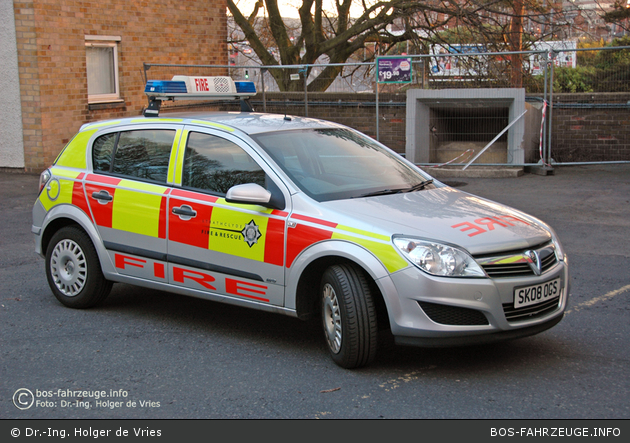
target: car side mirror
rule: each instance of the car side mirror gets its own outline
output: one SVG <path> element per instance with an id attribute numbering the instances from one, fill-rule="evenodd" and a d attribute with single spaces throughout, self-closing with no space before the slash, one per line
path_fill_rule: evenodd
<path id="1" fill-rule="evenodd" d="M 228 189 L 225 199 L 228 203 L 253 204 L 269 207 L 272 195 L 268 190 L 257 184 L 253 183 L 248 183 L 246 184 L 237 185 Z"/>

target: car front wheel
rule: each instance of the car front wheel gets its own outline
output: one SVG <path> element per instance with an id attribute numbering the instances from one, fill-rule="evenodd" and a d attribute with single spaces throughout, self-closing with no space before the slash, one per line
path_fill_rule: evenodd
<path id="1" fill-rule="evenodd" d="M 321 303 L 321 312 L 324 332 L 329 351 L 335 363 L 344 368 L 357 368 L 369 364 L 374 358 L 376 354 L 377 336 L 377 322 L 374 302 L 366 276 L 361 269 L 351 264 L 342 264 L 332 266 L 325 271 L 322 278 L 320 287 Z"/>
<path id="2" fill-rule="evenodd" d="M 61 229 L 54 234 L 47 249 L 46 260 L 46 273 L 49 285 L 56 298 L 64 305 L 74 308 L 89 308 L 103 301 L 108 296 L 113 283 L 104 278 L 96 251 L 88 235 L 77 227 L 68 226 Z"/>

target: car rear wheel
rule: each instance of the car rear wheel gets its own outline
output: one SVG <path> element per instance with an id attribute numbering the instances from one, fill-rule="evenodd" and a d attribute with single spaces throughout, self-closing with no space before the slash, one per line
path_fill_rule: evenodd
<path id="1" fill-rule="evenodd" d="M 357 368 L 369 364 L 374 358 L 376 354 L 377 336 L 377 320 L 375 307 L 369 285 L 364 272 L 359 268 L 350 264 L 333 265 L 325 271 L 322 278 L 320 287 L 321 303 L 321 313 L 324 333 L 330 354 L 335 363 L 344 368 Z"/>
<path id="2" fill-rule="evenodd" d="M 65 227 L 56 232 L 51 239 L 46 253 L 46 273 L 49 285 L 56 298 L 64 305 L 74 308 L 89 308 L 101 302 L 108 296 L 113 283 L 104 278 L 96 251 L 90 239 L 86 233 L 77 227 Z"/>

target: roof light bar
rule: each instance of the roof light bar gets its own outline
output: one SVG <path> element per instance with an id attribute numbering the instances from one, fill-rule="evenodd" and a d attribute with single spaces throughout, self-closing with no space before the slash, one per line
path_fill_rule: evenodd
<path id="1" fill-rule="evenodd" d="M 205 77 L 183 76 L 174 76 L 171 81 L 157 80 L 151 80 L 147 82 L 145 89 L 147 96 L 156 100 L 216 100 L 245 99 L 256 95 L 256 90 L 254 82 L 235 82 L 229 77 Z"/>
<path id="2" fill-rule="evenodd" d="M 234 82 L 237 92 L 238 93 L 247 94 L 251 94 L 255 95 L 256 94 L 256 90 L 255 85 L 253 82 L 245 81 L 238 81 Z"/>
<path id="3" fill-rule="evenodd" d="M 216 77 L 175 76 L 170 80 L 149 80 L 145 87 L 145 92 L 149 99 L 149 105 L 143 114 L 147 117 L 158 117 L 162 101 L 174 100 L 220 100 L 241 99 L 241 110 L 249 112 L 254 111 L 246 99 L 256 95 L 256 88 L 254 82 L 242 81 L 235 82 L 229 77 L 222 76 Z"/>

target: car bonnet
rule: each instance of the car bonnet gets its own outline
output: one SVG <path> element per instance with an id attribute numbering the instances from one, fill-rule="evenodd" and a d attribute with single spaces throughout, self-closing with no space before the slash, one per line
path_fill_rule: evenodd
<path id="1" fill-rule="evenodd" d="M 327 208 L 346 217 L 355 219 L 358 224 L 372 226 L 380 231 L 384 230 L 390 234 L 430 239 L 462 246 L 474 255 L 529 248 L 551 240 L 551 234 L 544 224 L 535 218 L 509 207 L 448 187 L 440 187 L 434 189 L 408 193 L 334 201 L 323 203 Z"/>

